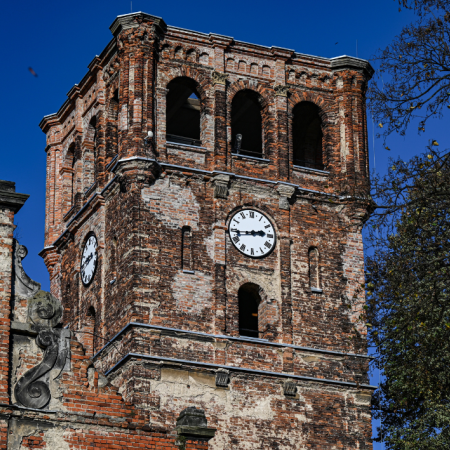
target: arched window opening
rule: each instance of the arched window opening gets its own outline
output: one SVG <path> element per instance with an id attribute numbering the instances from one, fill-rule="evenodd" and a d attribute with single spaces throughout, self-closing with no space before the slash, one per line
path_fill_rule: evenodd
<path id="1" fill-rule="evenodd" d="M 201 112 L 200 102 L 195 82 L 191 79 L 183 77 L 176 79 L 169 83 L 167 97 L 166 120 L 166 141 L 197 146 L 201 146 L 200 133 Z"/>
<path id="2" fill-rule="evenodd" d="M 310 168 L 324 170 L 322 148 L 323 142 L 322 121 L 319 112 L 319 107 L 313 103 L 309 102 L 301 102 L 293 109 L 293 147 L 294 165 L 297 165 Z"/>
<path id="3" fill-rule="evenodd" d="M 262 157 L 263 151 L 261 105 L 260 107 L 259 97 L 257 93 L 250 90 L 244 90 L 237 93 L 234 97 L 232 103 L 231 121 L 232 129 L 232 139 L 233 153 L 256 157 Z"/>
<path id="4" fill-rule="evenodd" d="M 308 256 L 309 256 L 309 277 L 310 287 L 312 291 L 320 291 L 319 266 L 319 253 L 317 248 L 313 247 L 314 248 L 310 248 Z"/>
<path id="5" fill-rule="evenodd" d="M 193 264 L 192 245 L 192 232 L 190 227 L 182 227 L 182 258 L 181 256 L 182 263 L 182 271 L 192 271 Z"/>
<path id="6" fill-rule="evenodd" d="M 239 312 L 239 332 L 241 336 L 255 337 L 259 337 L 259 329 L 258 310 L 261 299 L 259 293 L 259 286 L 252 283 L 248 283 L 240 287 L 238 292 Z"/>

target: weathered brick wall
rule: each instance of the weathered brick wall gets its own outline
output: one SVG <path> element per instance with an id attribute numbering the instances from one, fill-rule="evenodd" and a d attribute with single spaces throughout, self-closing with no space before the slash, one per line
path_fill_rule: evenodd
<path id="1" fill-rule="evenodd" d="M 366 61 L 345 57 L 330 59 L 304 55 L 287 49 L 246 44 L 225 36 L 198 33 L 168 26 L 160 18 L 138 13 L 119 17 L 110 28 L 115 37 L 89 67 L 89 71 L 57 114 L 45 117 L 40 125 L 47 136 L 47 204 L 45 249 L 41 252 L 51 275 L 51 291 L 64 302 L 63 320 L 84 345 L 89 356 L 106 346 L 95 358 L 95 366 L 109 377 L 127 401 L 141 405 L 151 422 L 165 428 L 196 397 L 219 429 L 211 448 L 272 448 L 276 441 L 280 449 L 302 444 L 327 449 L 330 443 L 345 448 L 370 448 L 370 428 L 364 324 L 358 320 L 365 299 L 360 287 L 363 275 L 361 227 L 367 214 L 368 163 L 365 106 L 365 91 L 373 70 Z M 168 84 L 181 76 L 191 79 L 200 103 L 200 146 L 166 142 L 166 113 Z M 231 214 L 247 206 L 266 213 L 277 231 L 277 246 L 268 257 L 255 260 L 245 257 L 233 247 L 227 230 Z M 294 165 L 293 122 L 294 108 L 305 100 L 318 106 L 322 126 L 324 171 Z M 243 90 L 252 90 L 261 109 L 263 150 L 260 158 L 249 158 L 232 152 L 232 101 Z M 259 328 L 261 340 L 239 341 L 238 289 L 247 282 L 259 286 L 261 298 Z M 99 262 L 93 282 L 87 288 L 80 280 L 80 258 L 87 236 L 94 231 L 99 244 Z M 225 391 L 211 381 L 219 368 L 230 371 L 231 383 Z M 289 375 L 299 387 L 295 401 L 284 396 L 283 385 Z M 207 382 L 198 384 L 196 394 L 184 370 L 199 372 Z M 184 364 L 172 381 L 165 381 L 165 365 Z M 135 322 L 153 327 L 132 327 L 117 336 L 121 329 Z M 315 287 L 311 283 L 311 270 L 317 269 Z M 310 260 L 312 248 L 316 259 L 314 269 Z M 189 229 L 189 240 L 183 240 L 183 230 Z M 295 414 L 296 427 L 292 432 L 290 421 Z M 149 130 L 154 138 L 143 141 Z M 330 409 L 337 413 L 328 421 Z"/>

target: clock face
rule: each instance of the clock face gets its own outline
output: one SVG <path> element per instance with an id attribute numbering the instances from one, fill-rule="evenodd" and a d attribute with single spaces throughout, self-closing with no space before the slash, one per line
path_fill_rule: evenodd
<path id="1" fill-rule="evenodd" d="M 89 285 L 93 278 L 97 267 L 98 256 L 97 249 L 98 245 L 96 237 L 92 234 L 88 239 L 84 247 L 81 260 L 81 275 L 82 281 L 85 286 Z"/>
<path id="2" fill-rule="evenodd" d="M 251 209 L 243 209 L 232 216 L 229 225 L 229 235 L 234 246 L 242 253 L 247 256 L 254 258 L 259 258 L 264 257 L 271 253 L 276 244 L 276 236 L 274 227 L 266 215 L 258 211 Z"/>

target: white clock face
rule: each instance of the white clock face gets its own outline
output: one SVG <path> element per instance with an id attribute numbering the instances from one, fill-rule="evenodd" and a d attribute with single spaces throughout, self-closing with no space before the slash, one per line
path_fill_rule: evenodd
<path id="1" fill-rule="evenodd" d="M 89 285 L 93 278 L 97 267 L 98 256 L 97 249 L 98 245 L 96 237 L 92 234 L 88 239 L 84 247 L 81 260 L 81 275 L 82 281 L 85 286 Z"/>
<path id="2" fill-rule="evenodd" d="M 234 214 L 231 219 L 229 225 L 229 235 L 234 246 L 242 253 L 247 256 L 254 258 L 260 258 L 268 255 L 274 248 L 276 244 L 276 236 L 274 227 L 268 218 L 260 212 L 252 209 L 244 209 Z"/>

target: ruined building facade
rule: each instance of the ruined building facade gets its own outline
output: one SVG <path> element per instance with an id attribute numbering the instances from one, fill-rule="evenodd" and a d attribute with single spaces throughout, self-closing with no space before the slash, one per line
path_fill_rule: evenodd
<path id="1" fill-rule="evenodd" d="M 69 91 L 68 98 L 57 113 L 45 117 L 40 124 L 47 137 L 46 244 L 41 253 L 50 272 L 51 294 L 46 294 L 46 304 L 62 303 L 59 320 L 36 318 L 37 290 L 22 301 L 22 312 L 13 313 L 11 334 L 19 333 L 23 356 L 15 356 L 9 380 L 17 430 L 33 406 L 45 427 L 28 426 L 46 436 L 60 436 L 70 449 L 90 448 L 90 436 L 121 435 L 116 447 L 100 442 L 99 448 L 132 448 L 137 437 L 149 448 L 160 438 L 168 448 L 253 449 L 371 449 L 370 387 L 365 342 L 363 275 L 363 249 L 361 229 L 368 212 L 367 194 L 369 179 L 365 92 L 373 70 L 367 61 L 345 56 L 330 59 L 305 55 L 289 49 L 248 44 L 223 35 L 199 33 L 166 25 L 162 19 L 140 12 L 117 17 L 111 28 L 114 37 L 102 53 L 93 60 L 85 77 Z M 50 373 L 57 372 L 47 403 L 37 406 L 24 395 L 16 399 L 14 384 L 40 361 L 40 354 L 20 364 L 31 351 L 41 353 L 31 334 L 42 319 L 60 344 Z M 183 419 L 191 430 L 183 434 Z"/>

